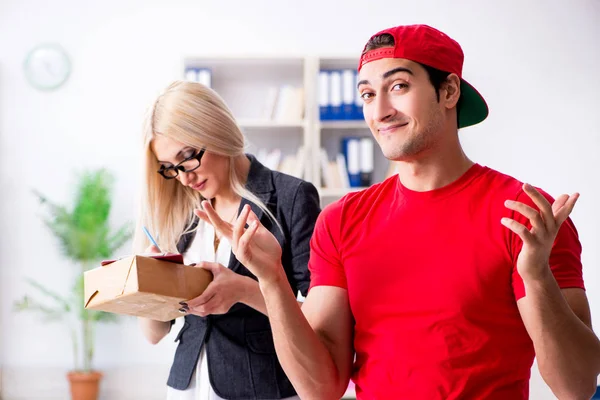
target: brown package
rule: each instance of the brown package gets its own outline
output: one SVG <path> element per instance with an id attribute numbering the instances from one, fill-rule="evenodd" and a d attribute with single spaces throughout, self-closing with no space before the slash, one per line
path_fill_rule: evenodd
<path id="1" fill-rule="evenodd" d="M 161 321 L 168 321 L 181 316 L 179 302 L 188 300 L 199 296 L 213 279 L 212 273 L 200 268 L 137 255 L 123 258 L 107 265 L 84 272 L 85 308 L 148 318 Z"/>

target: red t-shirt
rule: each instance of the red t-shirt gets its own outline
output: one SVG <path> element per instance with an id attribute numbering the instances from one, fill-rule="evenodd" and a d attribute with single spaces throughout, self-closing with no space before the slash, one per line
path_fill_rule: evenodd
<path id="1" fill-rule="evenodd" d="M 354 321 L 354 347 L 356 355 L 352 378 L 356 385 L 358 399 L 528 399 L 530 371 L 534 357 L 534 349 L 519 313 L 516 301 L 525 295 L 523 283 L 516 270 L 516 262 L 522 243 L 521 239 L 500 223 L 502 217 L 510 217 L 530 227 L 527 218 L 504 207 L 505 200 L 512 199 L 534 206 L 518 180 L 476 164 L 454 183 L 433 191 L 415 192 L 404 187 L 396 175 L 363 191 L 350 194 L 328 207 L 321 213 L 312 238 L 310 259 L 311 287 L 324 285 L 346 288 Z M 580 242 L 574 225 L 568 219 L 560 229 L 550 259 L 551 268 L 561 288 L 583 288 Z"/>

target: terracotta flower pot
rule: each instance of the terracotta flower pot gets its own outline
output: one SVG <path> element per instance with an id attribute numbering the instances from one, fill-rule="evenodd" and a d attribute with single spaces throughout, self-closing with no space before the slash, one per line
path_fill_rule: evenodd
<path id="1" fill-rule="evenodd" d="M 99 391 L 99 384 L 102 377 L 102 373 L 95 371 L 90 372 L 69 372 L 67 375 L 70 382 L 71 394 L 72 400 L 97 400 Z"/>

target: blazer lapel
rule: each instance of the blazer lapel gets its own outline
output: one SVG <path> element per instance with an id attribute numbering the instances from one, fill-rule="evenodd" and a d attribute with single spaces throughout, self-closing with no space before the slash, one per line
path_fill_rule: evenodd
<path id="1" fill-rule="evenodd" d="M 265 167 L 252 155 L 247 155 L 251 163 L 250 169 L 245 187 L 256 196 L 271 210 L 272 197 L 274 192 L 274 188 L 271 170 Z M 263 225 L 270 226 L 268 215 L 258 206 L 246 198 L 242 198 L 238 212 L 238 215 L 245 205 L 249 204 L 251 208 Z M 232 253 L 230 257 L 228 268 L 234 271 L 239 271 L 241 264 Z"/>

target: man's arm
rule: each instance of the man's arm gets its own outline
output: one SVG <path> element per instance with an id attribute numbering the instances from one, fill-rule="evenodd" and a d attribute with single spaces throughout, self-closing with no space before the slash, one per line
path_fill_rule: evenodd
<path id="1" fill-rule="evenodd" d="M 346 289 L 329 286 L 317 286 L 310 290 L 301 310 L 289 288 L 285 275 L 282 273 L 277 280 L 259 283 L 264 297 L 273 333 L 275 346 L 280 363 L 301 399 L 340 399 L 348 386 L 354 354 L 352 346 L 352 318 Z"/>
<path id="2" fill-rule="evenodd" d="M 574 228 L 568 218 L 579 195 L 561 195 L 555 200 L 541 193 L 530 185 L 524 184 L 523 191 L 529 198 L 523 196 L 522 201 L 506 201 L 506 207 L 516 212 L 512 218 L 503 218 L 501 222 L 521 239 L 522 247 L 518 250 L 515 279 L 521 279 L 524 287 L 524 297 L 518 296 L 517 304 L 526 328 L 533 342 L 541 375 L 556 396 L 562 399 L 589 399 L 595 391 L 597 377 L 600 372 L 600 342 L 591 329 L 589 307 L 583 288 L 575 288 L 582 285 L 580 257 L 581 248 Z M 573 285 L 573 289 L 565 289 L 561 292 L 556 279 L 567 285 Z"/>
<path id="3" fill-rule="evenodd" d="M 299 395 L 303 399 L 339 399 L 347 388 L 353 359 L 352 338 L 353 326 L 347 290 L 333 286 L 317 286 L 310 290 L 301 310 L 289 285 L 281 260 L 282 250 L 276 238 L 260 222 L 247 205 L 243 208 L 234 225 L 222 221 L 206 200 L 202 204 L 204 210 L 196 212 L 199 217 L 213 224 L 217 230 L 230 240 L 233 252 L 239 261 L 249 269 L 258 279 L 260 288 L 264 298 L 274 338 L 276 352 L 283 368 Z"/>
<path id="4" fill-rule="evenodd" d="M 591 329 L 589 305 L 585 293 L 582 289 L 565 289 L 561 291 L 549 268 L 547 278 L 533 282 L 524 281 L 527 295 L 517 301 L 518 307 L 526 328 L 533 342 L 541 376 L 559 399 L 589 399 L 595 393 L 598 373 L 600 375 L 600 342 Z"/>

